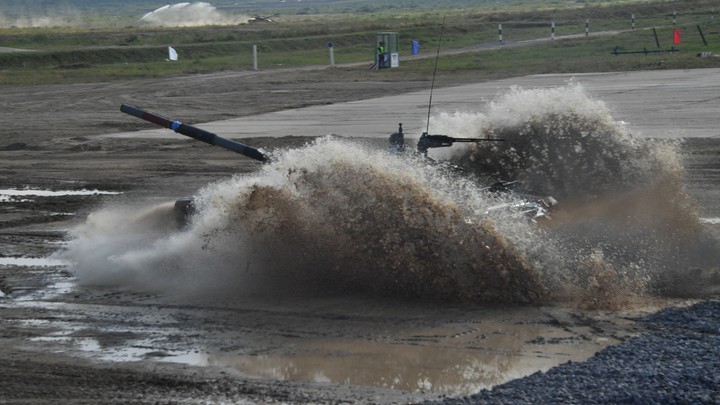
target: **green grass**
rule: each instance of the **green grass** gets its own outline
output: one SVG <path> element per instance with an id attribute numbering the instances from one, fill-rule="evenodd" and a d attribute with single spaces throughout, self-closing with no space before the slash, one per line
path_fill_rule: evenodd
<path id="1" fill-rule="evenodd" d="M 556 21 L 556 36 L 584 33 L 584 18 L 590 18 L 591 32 L 630 29 L 630 14 L 636 14 L 636 30 L 617 35 L 554 41 L 527 47 L 483 51 L 442 57 L 438 68 L 443 72 L 474 74 L 479 79 L 533 73 L 575 72 L 642 69 L 719 67 L 720 58 L 696 58 L 698 52 L 709 51 L 720 55 L 720 17 L 710 20 L 715 4 L 711 0 L 592 3 L 578 3 L 568 6 L 557 3 L 526 0 L 523 5 L 533 4 L 533 10 L 510 4 L 496 11 L 490 3 L 483 6 L 452 11 L 423 8 L 419 11 L 394 9 L 386 13 L 334 14 L 319 16 L 292 16 L 277 24 L 264 24 L 186 28 L 159 28 L 133 27 L 92 29 L 70 28 L 22 28 L 0 29 L 0 46 L 35 49 L 35 52 L 0 53 L 0 84 L 35 84 L 107 81 L 233 70 L 248 70 L 252 68 L 252 45 L 259 46 L 259 69 L 329 64 L 327 41 L 334 41 L 336 64 L 373 60 L 374 32 L 392 30 L 401 32 L 401 68 L 375 72 L 378 79 L 386 80 L 405 75 L 429 76 L 434 65 L 434 60 L 409 61 L 403 57 L 410 54 L 410 39 L 420 40 L 423 54 L 434 54 L 440 41 L 443 51 L 497 42 L 497 25 L 502 22 L 504 41 L 511 42 L 550 37 L 550 21 Z M 683 43 L 676 54 L 628 55 L 613 56 L 609 53 L 616 47 L 625 51 L 657 49 L 650 27 L 656 27 L 662 49 L 669 49 L 672 44 L 672 10 L 678 10 L 678 27 L 683 33 Z M 167 62 L 167 45 L 172 45 L 181 56 L 178 62 Z M 701 26 L 710 45 L 704 46 L 695 25 Z M 446 21 L 441 37 L 441 12 Z"/>
<path id="2" fill-rule="evenodd" d="M 615 71 L 671 69 L 719 68 L 720 58 L 701 58 L 696 56 L 698 52 L 709 51 L 720 55 L 720 41 L 708 46 L 704 45 L 697 30 L 693 27 L 683 27 L 683 44 L 677 47 L 681 51 L 676 53 L 662 53 L 613 55 L 612 52 L 615 47 L 630 51 L 647 49 L 657 50 L 652 31 L 646 29 L 631 31 L 612 36 L 585 37 L 559 41 L 549 41 L 529 47 L 507 47 L 497 50 L 482 51 L 468 54 L 442 56 L 438 62 L 438 70 L 442 72 L 452 72 L 454 75 L 445 75 L 445 79 L 439 79 L 440 84 L 445 80 L 452 80 L 452 77 L 474 77 L 479 80 L 504 78 L 530 74 L 600 72 Z M 412 74 L 427 74 L 432 71 L 434 59 L 413 61 L 402 61 L 402 69 L 391 69 L 382 71 L 382 76 L 386 81 Z M 661 50 L 667 50 L 672 47 L 672 27 L 664 27 L 656 30 L 661 40 Z M 713 24 L 708 24 L 709 31 L 720 31 L 720 21 Z"/>

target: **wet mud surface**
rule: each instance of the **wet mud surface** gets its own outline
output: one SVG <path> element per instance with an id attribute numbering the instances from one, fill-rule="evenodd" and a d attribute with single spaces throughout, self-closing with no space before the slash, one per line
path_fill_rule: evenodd
<path id="1" fill-rule="evenodd" d="M 687 306 L 691 300 L 648 298 L 614 310 L 582 310 L 572 305 L 534 306 L 457 304 L 387 297 L 313 295 L 298 297 L 278 295 L 185 297 L 182 292 L 143 293 L 122 288 L 80 286 L 64 264 L 47 258 L 65 246 L 69 230 L 86 220 L 88 214 L 104 206 L 146 207 L 172 203 L 177 196 L 191 195 L 204 185 L 257 169 L 258 164 L 223 150 L 184 140 L 129 140 L 95 137 L 102 133 L 133 129 L 137 126 L 114 112 L 117 102 L 98 89 L 79 87 L 38 90 L 36 101 L 58 95 L 84 106 L 94 102 L 114 107 L 94 117 L 80 116 L 63 123 L 66 112 L 50 109 L 24 109 L 34 97 L 16 106 L 14 123 L 0 135 L 0 331 L 0 373 L 3 377 L 0 398 L 10 403 L 196 403 L 201 401 L 247 403 L 405 403 L 466 395 L 570 361 L 583 361 L 602 349 L 648 332 L 648 325 L 636 320 L 669 305 Z M 690 139 L 683 145 L 689 190 L 698 203 L 700 215 L 710 232 L 720 237 L 718 194 L 720 182 L 720 139 Z M 299 136 L 275 139 L 255 138 L 247 142 L 266 149 L 301 146 L 312 138 Z M 335 100 L 378 95 L 366 84 L 345 92 L 335 83 Z M 275 95 L 269 94 L 255 105 L 271 110 L 277 108 Z M 284 96 L 287 105 L 302 105 L 307 95 Z M 28 195 L 18 192 L 29 189 L 55 191 L 58 195 Z M 32 90 L 16 89 L 3 95 L 5 102 Z M 206 98 L 201 109 L 207 112 L 213 103 Z M 165 95 L 160 93 L 152 102 L 160 103 Z M 184 98 L 188 110 L 195 100 Z M 215 103 L 223 106 L 227 100 L 220 97 Z M 133 83 L 122 91 L 133 92 Z"/>

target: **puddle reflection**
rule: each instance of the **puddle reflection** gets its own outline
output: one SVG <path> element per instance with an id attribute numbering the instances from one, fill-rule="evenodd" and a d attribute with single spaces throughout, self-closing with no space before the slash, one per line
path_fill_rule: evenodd
<path id="1" fill-rule="evenodd" d="M 580 361 L 589 357 L 591 353 L 579 353 L 573 356 L 547 356 L 540 353 L 525 353 L 507 346 L 502 350 L 492 351 L 477 349 L 426 346 L 399 345 L 370 342 L 323 342 L 298 348 L 293 355 L 267 355 L 249 356 L 217 351 L 207 353 L 207 365 L 226 367 L 245 375 L 288 381 L 306 381 L 365 386 L 373 386 L 412 392 L 433 392 L 460 395 L 474 393 L 486 388 L 539 371 L 543 371 L 568 360 Z"/>

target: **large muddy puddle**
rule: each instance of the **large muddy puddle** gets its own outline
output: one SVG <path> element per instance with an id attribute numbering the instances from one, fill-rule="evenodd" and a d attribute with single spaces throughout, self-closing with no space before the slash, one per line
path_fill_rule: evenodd
<path id="1" fill-rule="evenodd" d="M 43 288 L 17 288 L 0 300 L 0 306 L 15 313 L 13 327 L 31 332 L 21 347 L 32 352 L 55 352 L 102 362 L 175 363 L 201 367 L 210 367 L 243 377 L 289 381 L 377 387 L 419 394 L 464 395 L 571 361 L 582 361 L 609 345 L 618 343 L 640 332 L 632 318 L 656 310 L 658 303 L 621 311 L 583 311 L 576 308 L 507 306 L 502 307 L 350 298 L 260 298 L 218 302 L 212 300 L 187 306 L 182 298 L 107 289 L 91 289 L 77 285 L 61 266 L 24 267 L 15 265 L 6 269 L 19 273 L 27 280 L 41 278 L 48 283 Z"/>
<path id="2" fill-rule="evenodd" d="M 556 328 L 514 323 L 508 319 L 491 319 L 499 314 L 487 314 L 491 317 L 484 322 L 419 330 L 415 334 L 403 337 L 394 336 L 384 341 L 370 341 L 347 338 L 329 339 L 315 339 L 300 342 L 274 352 L 252 356 L 221 351 L 216 349 L 201 355 L 169 360 L 228 367 L 243 374 L 281 380 L 324 382 L 339 384 L 374 386 L 406 391 L 443 393 L 453 395 L 468 394 L 569 361 L 582 361 L 615 340 L 607 337 L 578 335 L 574 332 L 561 331 Z"/>

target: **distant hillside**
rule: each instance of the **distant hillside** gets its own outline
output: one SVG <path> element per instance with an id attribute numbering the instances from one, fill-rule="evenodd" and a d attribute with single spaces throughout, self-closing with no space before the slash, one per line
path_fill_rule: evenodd
<path id="1" fill-rule="evenodd" d="M 149 9 L 151 10 L 166 4 L 165 0 L 154 1 L 150 0 L 1 0 L 0 5 L 0 18 L 8 19 L 34 19 L 41 18 L 74 19 L 87 15 L 122 15 L 137 14 Z"/>
<path id="2" fill-rule="evenodd" d="M 142 16 L 161 7 L 184 2 L 182 0 L 0 0 L 0 27 L 56 27 L 73 26 L 92 27 L 112 25 L 117 26 L 132 25 Z M 492 0 L 456 0 L 440 2 L 432 0 L 204 0 L 220 12 L 247 15 L 292 15 L 362 13 L 380 13 L 390 11 L 403 11 L 439 9 L 449 10 L 467 7 L 494 6 L 498 3 Z M 543 3 L 551 0 L 520 0 L 506 4 L 529 6 Z M 190 3 L 201 3 L 191 0 Z"/>
<path id="3" fill-rule="evenodd" d="M 204 0 L 219 9 L 224 9 L 242 11 L 299 13 L 300 14 L 310 13 L 377 12 L 392 10 L 408 10 L 430 8 L 449 8 L 485 6 L 498 4 L 497 0 L 455 0 L 439 2 L 435 0 L 278 0 Z M 0 7 L 0 14 L 8 18 L 26 17 L 39 15 L 48 16 L 67 17 L 77 13 L 124 15 L 148 12 L 165 5 L 177 3 L 182 1 L 154 0 L 2 0 Z M 521 0 L 508 3 L 517 4 L 555 4 L 548 0 Z"/>

